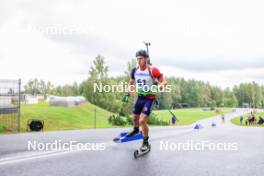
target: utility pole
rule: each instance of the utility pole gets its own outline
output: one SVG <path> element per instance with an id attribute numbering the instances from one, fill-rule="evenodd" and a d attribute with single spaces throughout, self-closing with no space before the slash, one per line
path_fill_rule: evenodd
<path id="1" fill-rule="evenodd" d="M 20 132 L 20 128 L 21 114 L 21 79 L 19 79 L 18 82 L 18 115 L 17 113 L 18 117 L 17 116 L 18 120 L 17 124 L 18 122 L 17 127 L 18 125 L 17 129 L 19 133 Z"/>
<path id="2" fill-rule="evenodd" d="M 94 112 L 95 110 L 94 115 L 94 127 L 96 130 L 96 106 L 95 108 Z"/>

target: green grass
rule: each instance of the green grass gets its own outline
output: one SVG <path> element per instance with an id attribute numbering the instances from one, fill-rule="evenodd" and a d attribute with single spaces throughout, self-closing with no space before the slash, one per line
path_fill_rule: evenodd
<path id="1" fill-rule="evenodd" d="M 54 130 L 70 130 L 75 129 L 94 128 L 94 121 L 95 107 L 96 109 L 96 127 L 103 128 L 114 127 L 109 124 L 107 120 L 111 113 L 103 109 L 99 108 L 92 104 L 87 103 L 77 106 L 70 108 L 50 106 L 45 103 L 40 104 L 30 105 L 21 105 L 21 130 L 26 132 L 26 128 L 28 119 L 39 119 L 44 120 L 45 125 L 44 129 L 45 131 Z"/>
<path id="2" fill-rule="evenodd" d="M 171 111 L 176 115 L 176 117 L 180 120 L 176 122 L 176 125 L 189 125 L 199 120 L 207 118 L 225 113 L 231 112 L 233 110 L 230 108 L 222 108 L 222 112 L 218 113 L 214 111 L 203 111 L 202 108 L 191 108 L 189 109 L 183 109 L 175 110 Z M 158 110 L 153 112 L 158 115 L 157 116 L 157 117 L 165 121 L 171 121 L 171 118 L 172 116 L 168 110 Z"/>
<path id="3" fill-rule="evenodd" d="M 3 133 L 4 132 L 4 128 L 0 123 L 0 133 Z"/>
<path id="4" fill-rule="evenodd" d="M 232 123 L 236 125 L 242 126 L 246 126 L 245 121 L 248 114 L 246 115 L 244 115 L 243 121 L 242 125 L 240 125 L 240 117 L 233 118 L 231 121 Z M 264 127 L 263 123 L 262 125 L 255 124 L 257 125 L 249 125 L 246 127 Z M 258 117 L 261 116 L 263 117 L 264 115 L 263 111 L 262 113 L 260 113 L 256 114 L 257 120 L 258 122 Z"/>
<path id="5" fill-rule="evenodd" d="M 50 106 L 46 103 L 39 103 L 41 104 L 29 105 L 21 104 L 21 130 L 22 132 L 26 131 L 27 127 L 27 121 L 30 119 L 39 119 L 44 120 L 44 131 L 63 130 L 83 129 L 90 128 L 94 128 L 94 121 L 95 107 L 96 109 L 96 128 L 111 128 L 116 127 L 108 123 L 108 118 L 112 113 L 96 106 L 90 103 L 86 103 L 75 107 L 69 108 Z M 214 111 L 203 111 L 202 108 L 189 108 L 191 109 L 186 109 L 172 110 L 180 121 L 177 122 L 177 125 L 188 125 L 193 123 L 198 120 L 214 116 L 219 114 Z M 166 110 L 157 110 L 153 112 L 158 115 L 156 116 L 163 120 L 170 121 L 172 115 Z M 223 108 L 220 114 L 230 112 L 231 112 L 231 108 Z M 0 133 L 5 131 L 0 125 Z"/>

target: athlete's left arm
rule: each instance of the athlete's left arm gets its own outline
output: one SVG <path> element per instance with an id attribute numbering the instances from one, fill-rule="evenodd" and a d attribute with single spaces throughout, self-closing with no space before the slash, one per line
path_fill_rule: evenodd
<path id="1" fill-rule="evenodd" d="M 155 67 L 154 67 L 152 71 L 152 73 L 155 79 L 156 78 L 160 84 L 159 85 L 160 90 L 164 89 L 166 87 L 167 83 L 167 82 L 164 77 L 162 73 L 160 73 L 159 69 Z"/>

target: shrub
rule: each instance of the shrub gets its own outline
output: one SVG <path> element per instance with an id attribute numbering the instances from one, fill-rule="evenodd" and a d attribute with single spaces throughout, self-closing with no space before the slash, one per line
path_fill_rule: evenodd
<path id="1" fill-rule="evenodd" d="M 148 124 L 151 125 L 165 125 L 163 126 L 169 125 L 169 123 L 165 121 L 163 121 L 159 119 L 158 119 L 156 114 L 152 113 L 149 117 L 148 120 Z"/>
<path id="2" fill-rule="evenodd" d="M 215 112 L 218 113 L 222 113 L 222 109 L 218 108 L 215 108 Z"/>
<path id="3" fill-rule="evenodd" d="M 132 118 L 131 117 L 127 115 L 126 118 L 127 124 L 132 125 L 133 125 Z"/>
<path id="4" fill-rule="evenodd" d="M 111 124 L 117 126 L 122 126 L 126 125 L 127 122 L 126 119 L 125 119 L 119 115 L 111 115 L 110 117 L 109 115 L 108 122 Z"/>

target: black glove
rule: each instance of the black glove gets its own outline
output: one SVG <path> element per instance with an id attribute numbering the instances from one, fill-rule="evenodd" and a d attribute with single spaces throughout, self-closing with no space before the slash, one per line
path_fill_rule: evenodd
<path id="1" fill-rule="evenodd" d="M 130 95 L 129 93 L 126 93 L 122 99 L 122 101 L 127 103 Z"/>

